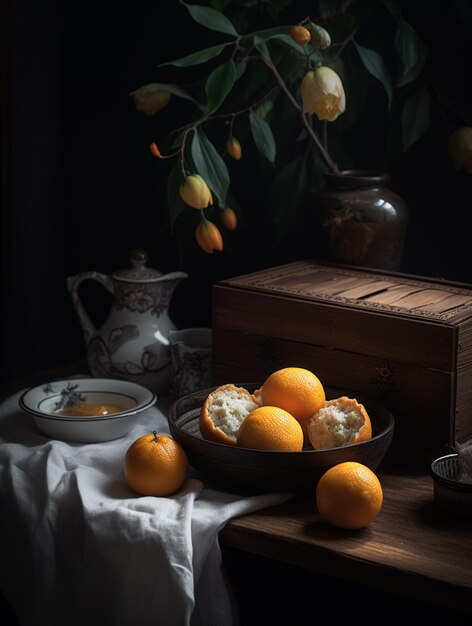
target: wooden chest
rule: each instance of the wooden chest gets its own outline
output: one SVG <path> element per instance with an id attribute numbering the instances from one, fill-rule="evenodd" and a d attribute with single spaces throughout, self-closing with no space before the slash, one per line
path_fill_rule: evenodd
<path id="1" fill-rule="evenodd" d="M 389 408 L 397 419 L 390 457 L 425 471 L 435 457 L 450 452 L 456 441 L 462 442 L 472 436 L 472 286 L 381 271 L 326 264 L 305 260 L 222 281 L 214 285 L 212 294 L 213 366 L 213 383 L 262 381 L 273 370 L 290 365 L 305 367 L 315 372 L 325 386 L 339 388 L 375 398 Z"/>

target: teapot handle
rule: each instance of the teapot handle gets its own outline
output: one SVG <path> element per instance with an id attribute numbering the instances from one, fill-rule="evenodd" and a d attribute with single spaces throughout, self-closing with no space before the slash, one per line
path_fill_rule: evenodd
<path id="1" fill-rule="evenodd" d="M 66 278 L 67 287 L 70 293 L 74 307 L 78 316 L 79 320 L 84 336 L 87 345 L 95 333 L 96 329 L 84 307 L 78 291 L 81 283 L 85 280 L 95 280 L 99 282 L 114 296 L 114 285 L 111 276 L 93 271 L 88 271 Z"/>

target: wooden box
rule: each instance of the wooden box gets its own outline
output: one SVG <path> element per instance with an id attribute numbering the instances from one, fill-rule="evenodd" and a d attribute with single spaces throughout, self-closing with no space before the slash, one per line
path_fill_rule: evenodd
<path id="1" fill-rule="evenodd" d="M 325 386 L 339 388 L 375 398 L 391 410 L 396 419 L 391 457 L 409 466 L 427 470 L 433 458 L 450 452 L 456 441 L 462 442 L 472 436 L 472 286 L 396 273 L 320 263 L 308 259 L 221 281 L 214 285 L 212 296 L 213 358 L 213 383 L 262 381 L 271 371 L 289 365 L 305 367 L 315 372 Z"/>

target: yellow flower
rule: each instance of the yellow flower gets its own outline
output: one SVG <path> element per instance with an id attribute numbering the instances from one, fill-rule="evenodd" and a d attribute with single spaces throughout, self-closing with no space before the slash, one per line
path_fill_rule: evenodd
<path id="1" fill-rule="evenodd" d="M 132 93 L 136 109 L 142 112 L 146 115 L 153 115 L 167 106 L 171 98 L 171 93 L 160 88 L 158 83 L 151 83 L 140 88 Z"/>
<path id="2" fill-rule="evenodd" d="M 185 181 L 181 184 L 179 189 L 180 195 L 183 201 L 190 206 L 196 209 L 202 209 L 206 208 L 211 204 L 213 204 L 213 200 L 211 192 L 207 184 L 203 178 L 197 174 L 186 176 Z"/>
<path id="3" fill-rule="evenodd" d="M 472 127 L 462 127 L 453 132 L 449 137 L 448 148 L 450 157 L 456 170 L 464 169 L 467 173 L 472 175 Z"/>
<path id="4" fill-rule="evenodd" d="M 219 251 L 223 251 L 223 241 L 221 233 L 217 226 L 209 220 L 203 218 L 197 226 L 195 232 L 195 237 L 198 244 L 202 250 L 209 254 L 212 254 L 214 250 Z"/>
<path id="5" fill-rule="evenodd" d="M 320 120 L 335 121 L 345 110 L 345 93 L 341 80 L 336 72 L 330 68 L 325 66 L 321 66 L 313 70 L 308 72 L 303 79 L 300 89 L 304 113 L 315 114 Z"/>

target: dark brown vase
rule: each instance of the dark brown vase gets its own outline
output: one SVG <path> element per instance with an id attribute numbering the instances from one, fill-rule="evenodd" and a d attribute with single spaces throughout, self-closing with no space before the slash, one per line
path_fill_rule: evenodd
<path id="1" fill-rule="evenodd" d="M 317 256 L 327 261 L 396 271 L 400 270 L 408 223 L 408 208 L 403 199 L 387 187 L 391 178 L 383 172 L 356 170 L 346 170 L 338 174 L 328 174 L 326 187 L 315 196 L 315 207 L 317 235 Z"/>

